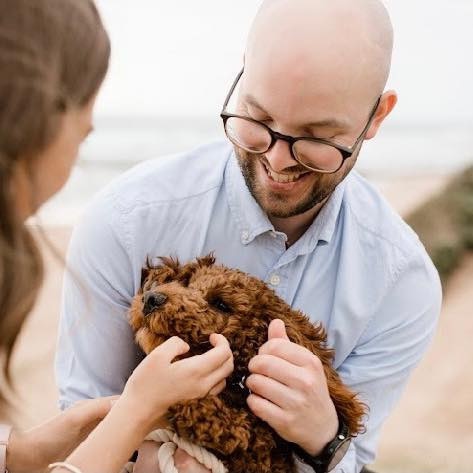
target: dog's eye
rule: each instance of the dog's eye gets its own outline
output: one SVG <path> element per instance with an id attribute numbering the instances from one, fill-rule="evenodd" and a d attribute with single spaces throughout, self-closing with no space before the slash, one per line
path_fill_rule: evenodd
<path id="1" fill-rule="evenodd" d="M 219 298 L 217 298 L 212 300 L 211 305 L 218 309 L 220 311 L 226 313 L 230 313 L 231 311 L 230 307 L 221 299 Z"/>
<path id="2" fill-rule="evenodd" d="M 183 287 L 188 287 L 190 282 L 191 276 L 190 274 L 187 274 L 179 277 L 179 281 Z"/>

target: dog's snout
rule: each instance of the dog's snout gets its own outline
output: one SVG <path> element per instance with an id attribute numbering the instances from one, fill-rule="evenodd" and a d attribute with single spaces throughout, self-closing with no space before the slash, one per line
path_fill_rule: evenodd
<path id="1" fill-rule="evenodd" d="M 144 307 L 144 315 L 148 315 L 161 306 L 167 301 L 168 297 L 162 293 L 154 292 L 148 291 L 150 292 L 145 293 L 143 297 Z"/>

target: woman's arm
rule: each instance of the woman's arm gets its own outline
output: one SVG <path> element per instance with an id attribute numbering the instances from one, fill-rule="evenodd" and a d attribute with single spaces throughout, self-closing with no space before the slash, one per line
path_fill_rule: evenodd
<path id="1" fill-rule="evenodd" d="M 214 334 L 209 338 L 214 348 L 204 354 L 172 362 L 178 356 L 188 352 L 188 345 L 175 336 L 149 354 L 136 369 L 130 378 L 121 397 L 106 417 L 88 437 L 65 461 L 78 468 L 84 473 L 94 473 L 98 472 L 115 473 L 120 471 L 131 455 L 142 442 L 147 435 L 159 425 L 167 409 L 174 403 L 221 392 L 225 385 L 225 379 L 233 370 L 233 356 L 227 340 L 223 336 Z M 58 473 L 65 470 L 58 467 L 52 471 Z"/>
<path id="2" fill-rule="evenodd" d="M 52 419 L 30 430 L 23 432 L 13 430 L 8 443 L 7 454 L 7 465 L 10 473 L 37 473 L 46 471 L 48 464 L 66 458 L 89 434 L 108 413 L 118 396 L 81 401 Z"/>

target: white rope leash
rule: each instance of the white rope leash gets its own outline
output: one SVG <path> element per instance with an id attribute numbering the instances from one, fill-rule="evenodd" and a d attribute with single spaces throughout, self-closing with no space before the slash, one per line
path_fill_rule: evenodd
<path id="1" fill-rule="evenodd" d="M 145 440 L 152 441 L 161 444 L 158 453 L 158 462 L 161 473 L 179 473 L 174 463 L 174 453 L 178 447 L 183 450 L 202 464 L 213 473 L 227 473 L 227 470 L 223 463 L 213 454 L 205 449 L 186 440 L 179 438 L 175 432 L 165 429 L 157 429 L 147 436 Z M 133 472 L 130 469 L 132 465 L 128 464 L 125 471 Z"/>

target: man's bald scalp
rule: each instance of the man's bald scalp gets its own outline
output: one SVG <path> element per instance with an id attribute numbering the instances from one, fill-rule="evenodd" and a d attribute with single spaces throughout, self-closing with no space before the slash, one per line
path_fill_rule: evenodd
<path id="1" fill-rule="evenodd" d="M 387 82 L 390 70 L 393 45 L 393 29 L 389 15 L 383 3 L 379 0 L 264 0 L 250 31 L 246 53 L 246 57 L 249 61 L 257 49 L 270 52 L 274 60 L 285 60 L 284 53 L 289 58 L 291 54 L 300 56 L 299 64 L 308 59 L 321 57 L 321 50 L 327 55 L 327 64 L 332 56 L 335 66 L 346 67 L 346 75 L 352 82 L 360 77 L 360 85 L 364 82 L 368 90 L 381 94 Z M 257 61 L 262 57 L 260 50 Z"/>

